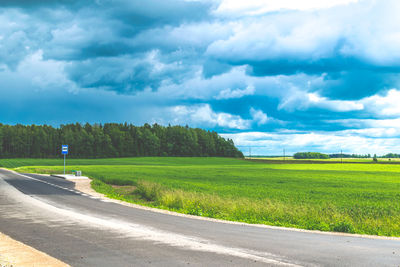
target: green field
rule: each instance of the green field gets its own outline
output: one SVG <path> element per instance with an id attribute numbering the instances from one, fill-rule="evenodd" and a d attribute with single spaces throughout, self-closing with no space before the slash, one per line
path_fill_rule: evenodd
<path id="1" fill-rule="evenodd" d="M 365 163 L 372 163 L 374 159 L 370 158 L 343 158 L 342 160 L 339 158 L 319 159 L 295 159 L 292 157 L 252 157 L 250 158 L 246 157 L 247 159 L 258 160 L 266 160 L 283 161 L 283 160 L 296 162 L 297 161 L 303 161 L 305 160 L 310 161 L 335 162 L 341 162 L 341 161 L 350 163 L 354 162 L 356 163 L 360 162 Z M 378 158 L 378 162 L 382 162 L 386 163 L 387 162 L 400 162 L 400 158 Z"/>
<path id="2" fill-rule="evenodd" d="M 68 160 L 68 170 L 82 170 L 84 174 L 94 178 L 93 187 L 98 191 L 115 198 L 150 206 L 191 214 L 244 222 L 320 230 L 391 236 L 400 236 L 400 164 L 295 164 L 276 164 L 269 162 L 221 158 L 148 158 L 103 159 L 85 160 Z M 0 159 L 0 166 L 14 168 L 21 172 L 53 173 L 62 171 L 63 160 L 50 160 L 20 159 L 4 160 Z"/>

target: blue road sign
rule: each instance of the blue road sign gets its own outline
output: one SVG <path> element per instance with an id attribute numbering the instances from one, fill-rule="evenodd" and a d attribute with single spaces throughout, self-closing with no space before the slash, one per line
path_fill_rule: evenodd
<path id="1" fill-rule="evenodd" d="M 62 154 L 67 155 L 68 153 L 68 145 L 62 145 Z"/>

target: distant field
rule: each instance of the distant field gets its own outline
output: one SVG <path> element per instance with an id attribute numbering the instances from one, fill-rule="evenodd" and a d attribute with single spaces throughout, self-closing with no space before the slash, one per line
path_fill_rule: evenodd
<path id="1" fill-rule="evenodd" d="M 273 160 L 280 161 L 284 160 L 293 161 L 300 161 L 304 160 L 317 161 L 341 161 L 341 159 L 340 158 L 320 159 L 295 159 L 292 157 L 284 157 L 286 158 L 280 157 L 251 157 L 251 159 L 268 160 Z M 373 162 L 373 158 L 343 158 L 342 161 L 345 162 Z M 393 159 L 385 158 L 378 158 L 378 162 L 390 162 L 388 161 L 400 162 L 400 158 L 391 158 Z"/>
<path id="2" fill-rule="evenodd" d="M 122 158 L 124 159 L 69 160 L 68 163 L 77 165 L 68 166 L 68 170 L 82 170 L 84 174 L 97 179 L 92 183 L 95 189 L 112 197 L 155 207 L 191 214 L 244 222 L 322 230 L 393 236 L 400 236 L 400 165 L 392 164 L 277 164 L 226 158 Z M 12 168 L 22 172 L 44 172 L 49 173 L 62 172 L 62 160 L 36 160 L 14 159 L 12 160 L 0 160 L 0 166 Z"/>

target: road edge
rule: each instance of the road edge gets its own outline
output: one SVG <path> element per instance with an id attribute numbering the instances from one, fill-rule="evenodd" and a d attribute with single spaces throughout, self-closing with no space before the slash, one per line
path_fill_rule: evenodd
<path id="1" fill-rule="evenodd" d="M 45 253 L 27 245 L 19 241 L 15 240 L 8 236 L 0 232 L 0 266 L 10 267 L 13 266 L 34 266 L 38 267 L 43 266 L 66 267 L 71 266 Z"/>

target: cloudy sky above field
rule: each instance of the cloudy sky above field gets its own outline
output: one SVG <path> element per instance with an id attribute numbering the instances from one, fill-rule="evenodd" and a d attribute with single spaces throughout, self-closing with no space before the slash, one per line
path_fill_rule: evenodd
<path id="1" fill-rule="evenodd" d="M 139 125 L 145 123 L 178 124 L 214 130 L 232 139 L 246 154 L 250 145 L 254 154 L 279 155 L 284 147 L 288 153 L 303 151 L 370 153 L 400 152 L 400 2 L 396 0 L 246 0 L 186 0 L 99 0 L 89 1 L 67 0 L 1 0 L 0 8 L 0 122 L 10 124 L 47 124 L 56 125 L 72 122 L 129 122 Z"/>

